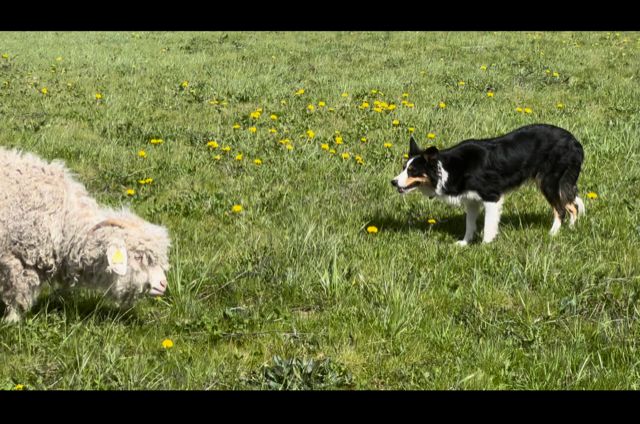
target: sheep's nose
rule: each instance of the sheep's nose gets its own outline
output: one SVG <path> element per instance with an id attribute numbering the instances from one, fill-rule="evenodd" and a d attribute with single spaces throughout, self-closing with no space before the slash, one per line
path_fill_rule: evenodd
<path id="1" fill-rule="evenodd" d="M 398 181 L 396 179 L 392 179 L 394 180 L 391 180 L 391 185 L 395 187 L 399 186 L 398 185 Z"/>
<path id="2" fill-rule="evenodd" d="M 149 290 L 149 294 L 152 296 L 160 296 L 164 295 L 165 292 L 167 287 L 167 282 L 166 280 L 162 280 L 157 284 L 152 286 L 150 292 Z"/>

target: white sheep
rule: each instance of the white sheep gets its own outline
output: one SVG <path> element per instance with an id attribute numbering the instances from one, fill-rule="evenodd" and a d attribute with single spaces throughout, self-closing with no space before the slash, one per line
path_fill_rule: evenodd
<path id="1" fill-rule="evenodd" d="M 102 290 L 121 307 L 130 307 L 136 299 L 147 293 L 156 296 L 162 295 L 167 287 L 168 253 L 170 241 L 166 228 L 151 224 L 125 209 L 118 211 L 99 206 L 61 161 L 47 162 L 32 154 L 0 148 L 0 299 L 5 305 L 5 322 L 19 321 L 23 313 L 29 310 L 37 298 L 43 283 L 50 280 L 60 285 L 65 291 L 72 287 L 84 287 Z"/>

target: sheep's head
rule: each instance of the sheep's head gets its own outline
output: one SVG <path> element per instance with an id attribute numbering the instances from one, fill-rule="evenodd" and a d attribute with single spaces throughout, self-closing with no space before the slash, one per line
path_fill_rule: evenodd
<path id="1" fill-rule="evenodd" d="M 106 288 L 108 293 L 121 305 L 129 305 L 136 299 L 146 294 L 157 296 L 163 295 L 167 287 L 167 280 L 166 273 L 169 269 L 168 252 L 170 241 L 166 228 L 149 223 L 128 212 L 122 212 L 99 223 L 92 229 L 101 258 L 98 262 L 98 268 L 94 274 L 93 279 Z"/>

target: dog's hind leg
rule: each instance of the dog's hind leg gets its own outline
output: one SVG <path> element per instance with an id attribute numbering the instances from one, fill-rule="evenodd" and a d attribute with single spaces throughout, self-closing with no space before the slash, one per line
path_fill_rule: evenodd
<path id="1" fill-rule="evenodd" d="M 540 188 L 546 199 L 553 208 L 554 218 L 552 226 L 549 233 L 552 236 L 556 235 L 559 231 L 563 220 L 566 214 L 566 202 L 561 201 L 561 196 L 559 184 L 559 178 L 555 175 L 545 175 L 540 182 Z"/>
<path id="2" fill-rule="evenodd" d="M 471 201 L 465 202 L 466 219 L 466 223 L 465 234 L 463 239 L 456 242 L 457 245 L 462 246 L 466 246 L 473 240 L 474 236 L 477 226 L 477 220 L 482 204 L 479 202 Z"/>
<path id="3" fill-rule="evenodd" d="M 494 240 L 498 232 L 499 223 L 501 214 L 502 206 L 504 198 L 500 196 L 500 199 L 496 202 L 484 202 L 485 214 L 484 230 L 483 239 L 483 243 L 489 243 Z"/>

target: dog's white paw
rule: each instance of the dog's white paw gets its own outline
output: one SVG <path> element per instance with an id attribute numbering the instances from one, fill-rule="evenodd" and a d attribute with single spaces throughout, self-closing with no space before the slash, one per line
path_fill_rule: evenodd
<path id="1" fill-rule="evenodd" d="M 468 242 L 464 240 L 460 240 L 456 242 L 455 245 L 460 246 L 462 246 L 463 247 L 468 245 Z"/>

